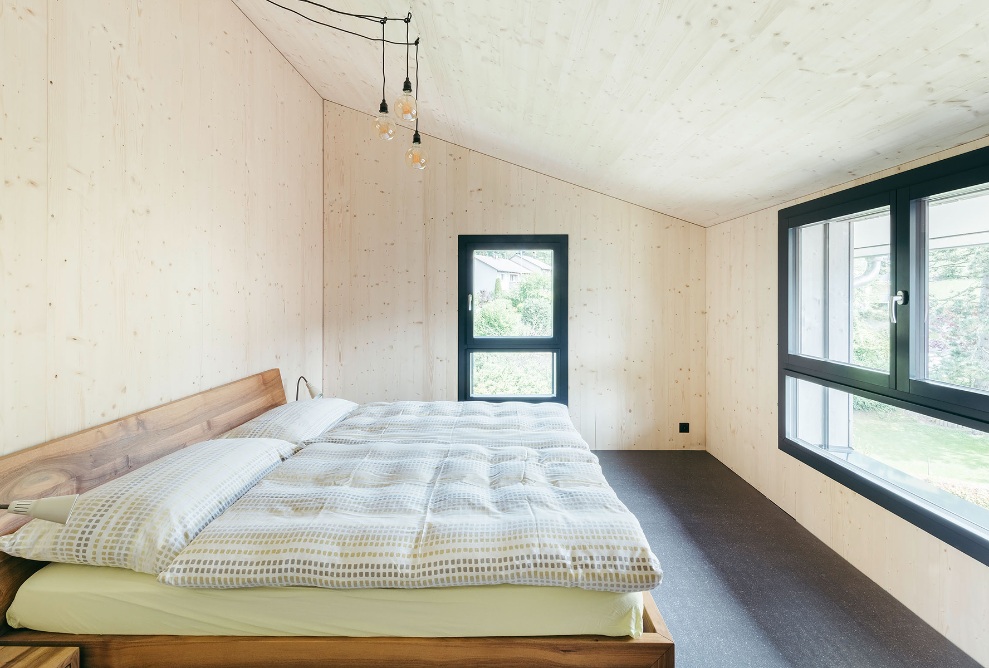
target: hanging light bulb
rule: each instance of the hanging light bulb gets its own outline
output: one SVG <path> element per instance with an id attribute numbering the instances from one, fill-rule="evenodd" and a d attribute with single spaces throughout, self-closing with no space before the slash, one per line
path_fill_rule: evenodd
<path id="1" fill-rule="evenodd" d="M 409 75 L 410 47 L 409 36 L 410 24 L 412 16 L 410 12 L 404 20 L 406 27 L 406 78 L 403 85 L 402 94 L 396 99 L 394 113 L 399 120 L 408 121 L 414 121 L 417 116 L 417 102 L 413 94 L 412 84 Z M 418 45 L 417 47 L 417 58 L 418 56 Z"/>
<path id="2" fill-rule="evenodd" d="M 390 140 L 394 137 L 396 129 L 396 124 L 390 117 L 388 107 L 386 102 L 382 99 L 379 109 L 379 115 L 374 121 L 373 125 L 375 132 L 379 139 L 386 140 Z"/>
<path id="3" fill-rule="evenodd" d="M 399 120 L 410 121 L 414 121 L 417 116 L 417 103 L 416 99 L 412 94 L 412 85 L 410 79 L 407 77 L 403 86 L 403 94 L 397 98 L 394 105 L 395 109 L 394 111 L 395 115 Z"/>
<path id="4" fill-rule="evenodd" d="M 382 29 L 381 46 L 382 44 L 382 97 L 379 109 L 379 115 L 375 120 L 373 124 L 375 132 L 379 139 L 386 140 L 390 140 L 395 136 L 396 126 L 389 116 L 389 110 L 385 98 L 385 89 L 386 85 L 385 70 L 385 27 L 387 18 L 382 18 L 380 21 Z"/>
<path id="5" fill-rule="evenodd" d="M 421 142 L 421 137 L 416 129 L 413 136 L 412 145 L 406 153 L 406 164 L 413 168 L 421 170 L 426 167 L 428 160 L 426 152 L 422 147 Z"/>

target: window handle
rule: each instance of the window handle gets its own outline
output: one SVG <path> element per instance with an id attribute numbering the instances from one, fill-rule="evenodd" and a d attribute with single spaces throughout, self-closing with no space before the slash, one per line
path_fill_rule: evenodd
<path id="1" fill-rule="evenodd" d="M 472 293 L 468 293 L 468 300 L 467 308 L 468 306 L 468 311 L 472 311 Z"/>
<path id="2" fill-rule="evenodd" d="M 889 316 L 891 324 L 896 324 L 897 322 L 895 305 L 904 305 L 908 303 L 908 296 L 906 291 L 900 290 L 894 295 L 889 297 Z"/>

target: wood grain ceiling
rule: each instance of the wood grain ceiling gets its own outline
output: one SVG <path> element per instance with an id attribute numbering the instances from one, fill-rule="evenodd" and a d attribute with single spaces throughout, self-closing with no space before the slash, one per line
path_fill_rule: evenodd
<path id="1" fill-rule="evenodd" d="M 989 134 L 989 3 L 985 0 L 707 0 L 523 0 L 324 0 L 339 9 L 397 16 L 413 11 L 412 35 L 421 34 L 420 70 L 421 132 L 700 225 L 708 226 L 942 150 Z M 380 99 L 380 45 L 306 22 L 264 0 L 233 0 L 326 100 L 373 114 Z M 393 46 L 388 51 L 388 97 L 390 105 L 404 79 L 404 49 Z M 282 4 L 346 28 L 354 25 L 296 0 L 278 0 Z M 389 24 L 389 38 L 403 39 L 404 24 Z M 357 23 L 368 35 L 379 33 L 378 25 Z"/>

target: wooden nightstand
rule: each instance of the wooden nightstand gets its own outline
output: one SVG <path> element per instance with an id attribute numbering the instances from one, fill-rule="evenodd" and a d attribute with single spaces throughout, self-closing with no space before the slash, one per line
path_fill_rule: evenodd
<path id="1" fill-rule="evenodd" d="M 79 649 L 75 647 L 34 647 L 9 646 L 0 648 L 0 668 L 80 668 Z"/>

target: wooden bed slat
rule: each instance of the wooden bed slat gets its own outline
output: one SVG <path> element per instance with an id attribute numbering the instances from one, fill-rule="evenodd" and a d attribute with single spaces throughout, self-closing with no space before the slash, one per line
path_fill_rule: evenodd
<path id="1" fill-rule="evenodd" d="M 335 668 L 375 668 L 394 664 L 416 668 L 461 668 L 465 666 L 484 668 L 532 667 L 565 668 L 672 668 L 673 643 L 646 633 L 638 639 L 591 636 L 459 638 L 225 637 L 141 636 L 82 636 L 34 632 L 13 631 L 0 637 L 0 644 L 66 646 L 80 646 L 83 666 L 87 668 L 266 668 L 273 666 L 300 668 L 322 668 L 331 664 Z"/>

